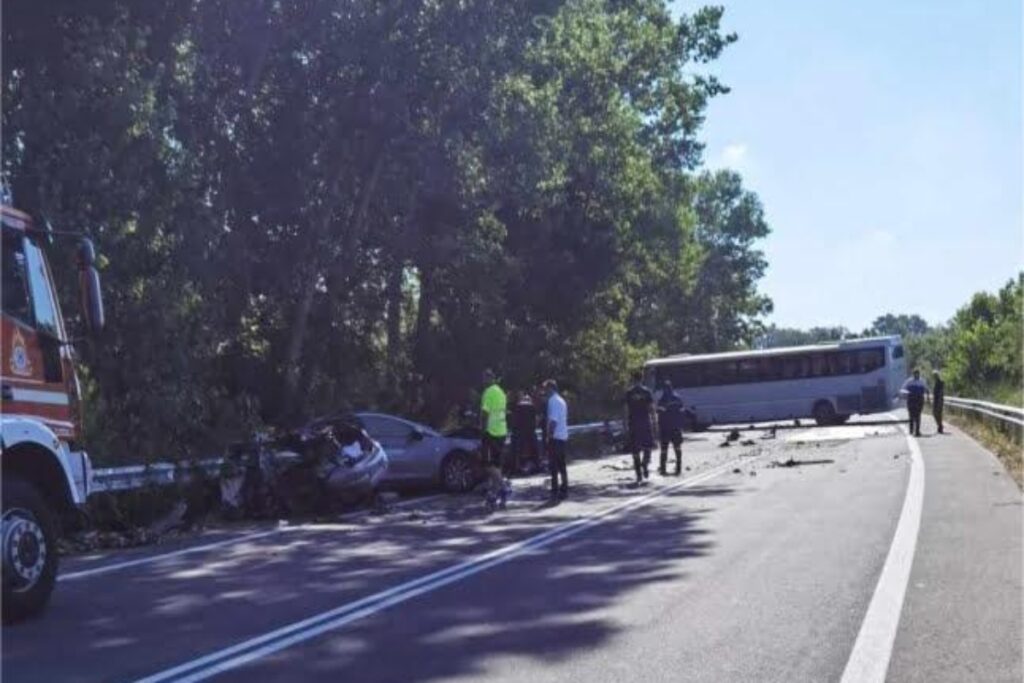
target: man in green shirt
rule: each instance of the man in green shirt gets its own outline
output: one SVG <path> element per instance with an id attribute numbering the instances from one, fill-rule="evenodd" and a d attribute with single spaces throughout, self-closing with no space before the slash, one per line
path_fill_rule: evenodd
<path id="1" fill-rule="evenodd" d="M 481 443 L 482 453 L 485 463 L 501 469 L 503 465 L 502 453 L 507 435 L 507 401 L 505 393 L 498 384 L 493 371 L 487 368 L 484 373 L 484 390 L 481 401 L 481 426 L 483 433 Z"/>

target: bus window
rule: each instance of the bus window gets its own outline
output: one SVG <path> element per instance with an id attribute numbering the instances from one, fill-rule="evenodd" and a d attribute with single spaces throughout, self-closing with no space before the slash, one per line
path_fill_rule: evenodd
<path id="1" fill-rule="evenodd" d="M 810 376 L 817 377 L 827 376 L 831 374 L 829 371 L 827 359 L 824 353 L 818 353 L 811 356 L 811 369 Z"/>
<path id="2" fill-rule="evenodd" d="M 766 357 L 760 359 L 760 381 L 777 381 L 783 379 L 783 359 L 776 357 Z"/>
<path id="3" fill-rule="evenodd" d="M 893 358 L 896 359 L 903 358 L 904 354 L 904 349 L 902 345 L 896 345 L 893 350 Z"/>
<path id="4" fill-rule="evenodd" d="M 859 373 L 863 374 L 872 372 L 885 366 L 885 358 L 884 349 L 880 348 L 862 350 L 858 352 L 857 363 L 857 368 Z"/>
<path id="5" fill-rule="evenodd" d="M 736 361 L 720 361 L 708 364 L 705 368 L 705 374 L 704 378 L 705 384 L 714 386 L 721 385 L 733 384 L 737 382 Z"/>
<path id="6" fill-rule="evenodd" d="M 808 360 L 806 356 L 786 356 L 780 359 L 782 363 L 782 379 L 799 379 L 808 376 Z"/>
<path id="7" fill-rule="evenodd" d="M 737 362 L 737 381 L 741 383 L 751 383 L 760 381 L 761 369 L 761 364 L 759 359 L 755 358 L 744 359 Z"/>
<path id="8" fill-rule="evenodd" d="M 842 375 L 847 375 L 852 373 L 851 363 L 853 354 L 846 351 L 840 351 L 836 352 L 831 352 L 827 354 L 827 358 L 828 374 L 837 376 Z"/>
<path id="9" fill-rule="evenodd" d="M 677 375 L 673 380 L 674 387 L 689 388 L 698 387 L 702 386 L 702 366 L 698 364 L 680 365 L 677 370 Z"/>

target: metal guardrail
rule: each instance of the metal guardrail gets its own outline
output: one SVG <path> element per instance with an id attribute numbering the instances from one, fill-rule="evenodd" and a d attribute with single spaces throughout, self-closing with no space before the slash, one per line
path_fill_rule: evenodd
<path id="1" fill-rule="evenodd" d="M 114 468 L 93 469 L 92 480 L 89 491 L 93 493 L 112 492 L 131 490 L 148 485 L 162 486 L 187 481 L 199 470 L 207 475 L 215 475 L 220 469 L 223 463 L 223 458 L 211 458 L 199 461 L 185 462 L 179 464 L 165 463 L 155 463 L 147 465 L 137 465 Z"/>
<path id="2" fill-rule="evenodd" d="M 954 397 L 945 397 L 945 406 L 986 416 L 1006 424 L 1011 424 L 1020 427 L 1024 427 L 1024 409 L 1012 406 L 1007 406 L 984 401 Z"/>
<path id="3" fill-rule="evenodd" d="M 168 463 L 158 463 L 111 468 L 101 468 L 93 470 L 92 482 L 88 490 L 93 493 L 104 493 L 133 490 L 149 485 L 163 486 L 188 481 L 198 469 L 208 476 L 217 475 L 225 459 L 218 457 L 195 461 L 189 461 L 178 464 Z M 570 436 L 617 427 L 620 422 L 596 422 L 568 426 Z"/>

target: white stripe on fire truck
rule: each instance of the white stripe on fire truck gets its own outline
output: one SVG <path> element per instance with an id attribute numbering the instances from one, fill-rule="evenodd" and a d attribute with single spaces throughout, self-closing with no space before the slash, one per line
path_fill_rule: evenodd
<path id="1" fill-rule="evenodd" d="M 68 406 L 69 402 L 67 394 L 63 392 L 38 390 L 32 389 L 24 389 L 16 387 L 12 387 L 12 400 L 16 402 L 38 403 L 43 404 Z"/>

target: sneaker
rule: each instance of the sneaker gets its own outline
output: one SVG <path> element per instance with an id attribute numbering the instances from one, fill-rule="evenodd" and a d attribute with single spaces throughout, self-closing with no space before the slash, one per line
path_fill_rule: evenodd
<path id="1" fill-rule="evenodd" d="M 667 471 L 664 467 L 660 468 L 659 467 L 658 474 L 661 476 L 667 476 Z"/>
<path id="2" fill-rule="evenodd" d="M 649 471 L 648 467 L 645 466 L 643 470 L 644 478 L 645 479 L 649 479 Z"/>

